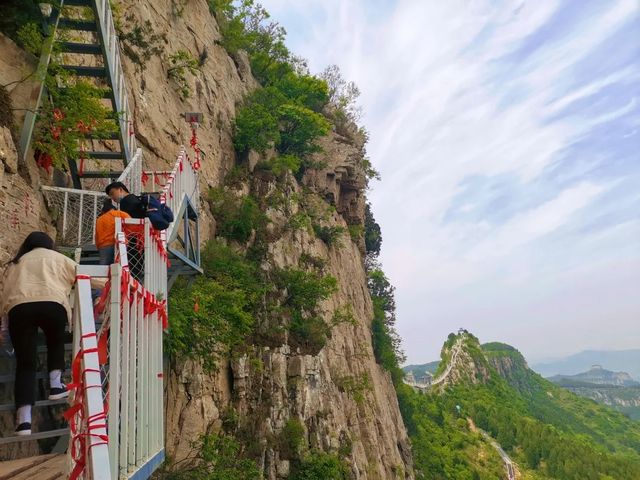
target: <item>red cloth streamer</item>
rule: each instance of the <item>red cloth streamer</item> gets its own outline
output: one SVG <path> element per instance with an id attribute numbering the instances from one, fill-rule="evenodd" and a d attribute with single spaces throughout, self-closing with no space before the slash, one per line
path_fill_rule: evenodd
<path id="1" fill-rule="evenodd" d="M 108 300 L 111 287 L 111 282 L 107 281 L 100 295 L 99 299 L 97 303 L 94 307 L 94 316 L 98 316 L 102 314 L 106 306 L 107 300 Z"/>
<path id="2" fill-rule="evenodd" d="M 68 479 L 75 480 L 81 477 L 86 467 L 88 451 L 93 447 L 99 445 L 108 445 L 108 435 L 92 433 L 97 429 L 106 429 L 106 423 L 96 423 L 107 418 L 106 409 L 103 404 L 103 412 L 90 416 L 86 420 L 87 432 L 78 432 L 78 422 L 82 422 L 85 414 L 83 408 L 85 391 L 89 388 L 102 388 L 101 384 L 88 386 L 83 383 L 86 372 L 102 373 L 97 369 L 82 369 L 82 359 L 86 354 L 99 352 L 99 348 L 80 349 L 72 361 L 72 383 L 66 385 L 70 390 L 74 390 L 73 403 L 63 414 L 69 423 L 71 432 L 71 440 L 70 445 L 72 458 L 74 466 Z M 97 333 L 83 334 L 82 339 L 97 337 Z M 92 442 L 87 446 L 86 439 L 90 437 L 98 438 L 99 442 Z M 76 279 L 89 279 L 89 275 L 77 275 Z"/>
<path id="3" fill-rule="evenodd" d="M 129 242 L 131 239 L 135 239 L 135 244 L 137 249 L 142 252 L 144 248 L 144 225 L 124 224 L 123 227 L 124 232 L 127 239 Z"/>
<path id="4" fill-rule="evenodd" d="M 146 186 L 147 183 L 149 178 L 147 173 L 143 171 L 141 177 L 142 184 Z"/>
<path id="5" fill-rule="evenodd" d="M 49 174 L 51 173 L 51 168 L 53 164 L 53 158 L 48 154 L 37 149 L 34 151 L 34 155 L 37 165 L 42 168 Z"/>
<path id="6" fill-rule="evenodd" d="M 192 136 L 190 142 L 190 144 L 194 150 L 195 154 L 195 159 L 192 166 L 196 171 L 200 169 L 200 155 L 201 151 L 198 145 L 196 130 L 196 128 L 192 127 Z"/>

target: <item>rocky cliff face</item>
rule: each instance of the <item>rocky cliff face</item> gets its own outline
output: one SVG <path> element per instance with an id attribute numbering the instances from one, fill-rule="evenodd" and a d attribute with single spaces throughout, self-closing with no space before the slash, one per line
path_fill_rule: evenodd
<path id="1" fill-rule="evenodd" d="M 0 84 L 7 87 L 0 92 L 0 223 L 3 227 L 0 236 L 0 264 L 3 264 L 13 256 L 17 247 L 28 233 L 34 230 L 43 230 L 52 233 L 53 229 L 39 187 L 43 179 L 34 162 L 18 162 L 17 141 L 26 108 L 30 108 L 33 91 L 32 83 L 22 80 L 36 69 L 36 59 L 25 52 L 4 35 L 0 34 Z"/>
<path id="2" fill-rule="evenodd" d="M 307 354 L 283 344 L 274 346 L 248 345 L 244 356 L 221 362 L 215 373 L 206 373 L 197 362 L 188 361 L 172 366 L 166 377 L 166 454 L 179 460 L 189 453 L 192 441 L 202 434 L 219 432 L 230 409 L 256 422 L 252 434 L 266 479 L 285 478 L 291 465 L 270 439 L 279 433 L 290 417 L 301 421 L 309 448 L 345 451 L 355 479 L 413 478 L 408 440 L 390 378 L 375 362 L 371 343 L 370 326 L 372 311 L 362 259 L 363 245 L 346 238 L 341 248 L 330 248 L 307 231 L 286 231 L 287 216 L 276 209 L 266 211 L 271 220 L 267 260 L 274 267 L 296 266 L 303 253 L 324 259 L 326 272 L 337 278 L 340 290 L 320 307 L 328 315 L 339 307 L 350 305 L 355 321 L 334 327 L 327 345 L 316 354 Z M 125 33 L 142 26 L 146 35 L 158 34 L 154 41 L 155 54 L 144 60 L 145 47 L 131 41 L 122 43 L 129 54 L 123 56 L 130 97 L 135 108 L 135 133 L 145 153 L 146 168 L 165 169 L 173 163 L 180 144 L 187 143 L 190 135 L 182 115 L 185 111 L 202 111 L 205 119 L 198 132 L 199 143 L 205 154 L 201 178 L 201 192 L 220 184 L 225 174 L 237 163 L 232 141 L 236 106 L 247 93 L 258 86 L 243 55 L 230 56 L 218 43 L 221 36 L 204 0 L 186 2 L 160 1 L 114 2 L 120 30 Z M 307 174 L 303 181 L 311 196 L 328 207 L 334 206 L 326 222 L 337 227 L 363 223 L 365 176 L 361 166 L 363 141 L 356 133 L 346 136 L 334 132 L 323 140 L 321 158 L 327 167 Z M 5 260 L 28 231 L 38 228 L 53 229 L 38 190 L 39 184 L 52 182 L 30 162 L 20 167 L 7 129 L 0 130 L 1 173 L 0 209 L 9 223 L 14 210 L 22 222 L 8 234 L 3 233 L 0 254 Z M 168 56 L 182 49 L 201 61 L 200 72 L 185 78 L 192 94 L 183 100 L 174 81 L 167 78 Z M 0 48 L 0 61 L 17 63 L 12 76 L 33 66 L 33 61 L 11 43 L 12 50 Z M 267 195 L 278 187 L 270 178 L 259 178 L 257 171 L 245 187 L 257 195 Z M 215 221 L 204 201 L 201 208 L 205 215 L 203 240 L 215 235 Z M 349 387 L 349 379 L 366 379 L 366 387 L 357 395 Z M 28 104 L 29 88 L 13 93 L 14 103 Z M 32 199 L 33 216 L 22 216 L 26 196 Z M 14 80 L 3 66 L 1 83 Z M 302 187 L 295 183 L 286 195 L 298 193 Z"/>
<path id="3" fill-rule="evenodd" d="M 187 454 L 192 440 L 203 433 L 217 431 L 222 427 L 225 412 L 231 407 L 241 416 L 254 419 L 253 439 L 258 445 L 258 456 L 266 478 L 284 478 L 289 470 L 289 463 L 268 439 L 279 433 L 290 418 L 298 419 L 305 426 L 305 436 L 310 447 L 327 451 L 350 445 L 349 462 L 355 477 L 364 479 L 412 477 L 409 444 L 389 377 L 374 361 L 369 327 L 372 309 L 359 245 L 347 240 L 340 249 L 329 249 L 319 240 L 305 231 L 283 231 L 288 218 L 275 208 L 267 212 L 271 220 L 267 259 L 273 268 L 297 265 L 302 253 L 325 259 L 327 272 L 337 278 L 340 290 L 321 307 L 328 313 L 343 305 L 351 305 L 355 320 L 354 324 L 335 326 L 327 346 L 315 355 L 306 355 L 285 345 L 271 346 L 249 345 L 245 355 L 221 364 L 216 374 L 207 374 L 194 362 L 176 365 L 168 377 L 167 397 L 167 447 L 169 455 L 179 458 Z M 196 58 L 206 56 L 200 73 L 189 80 L 193 95 L 182 102 L 172 82 L 167 80 L 167 66 L 161 55 L 149 60 L 143 67 L 125 59 L 131 95 L 136 106 L 136 132 L 155 165 L 168 164 L 187 133 L 181 114 L 186 110 L 204 112 L 205 121 L 197 135 L 205 154 L 201 190 L 220 184 L 223 176 L 235 163 L 232 135 L 236 106 L 246 93 L 257 86 L 242 56 L 231 57 L 217 43 L 219 32 L 205 1 L 190 1 L 179 17 L 170 0 L 156 2 L 119 3 L 122 30 L 150 21 L 154 31 L 166 31 L 165 53 L 169 54 L 179 49 L 187 50 Z M 304 182 L 319 198 L 336 207 L 329 223 L 344 226 L 348 223 L 363 223 L 365 178 L 361 166 L 363 141 L 355 136 L 350 139 L 334 133 L 323 141 L 322 159 L 328 167 L 306 175 Z M 264 197 L 277 188 L 274 182 L 255 173 L 250 187 L 256 196 Z M 357 398 L 339 382 L 348 378 L 369 378 L 371 387 Z M 214 232 L 215 220 L 209 216 L 207 231 Z"/>

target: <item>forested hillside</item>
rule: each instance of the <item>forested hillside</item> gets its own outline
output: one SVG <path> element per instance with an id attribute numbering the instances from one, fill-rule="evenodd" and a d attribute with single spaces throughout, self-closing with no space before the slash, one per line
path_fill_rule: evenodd
<path id="1" fill-rule="evenodd" d="M 414 392 L 406 396 L 402 405 L 406 423 L 412 439 L 416 470 L 419 478 L 494 479 L 504 478 L 504 468 L 498 456 L 473 428 L 473 424 L 489 433 L 498 442 L 517 464 L 523 478 L 540 479 L 627 479 L 640 478 L 640 425 L 619 413 L 576 395 L 551 383 L 529 369 L 522 355 L 513 347 L 497 343 L 480 346 L 476 338 L 469 334 L 465 341 L 463 358 L 452 371 L 451 380 L 444 388 L 423 394 Z M 445 347 L 452 344 L 451 337 Z"/>

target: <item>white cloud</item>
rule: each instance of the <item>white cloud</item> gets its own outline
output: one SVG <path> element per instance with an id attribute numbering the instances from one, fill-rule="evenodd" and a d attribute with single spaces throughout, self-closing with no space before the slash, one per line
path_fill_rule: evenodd
<path id="1" fill-rule="evenodd" d="M 361 86 L 366 126 L 372 132 L 369 153 L 384 179 L 373 191 L 374 210 L 383 228 L 383 262 L 397 288 L 400 331 L 412 339 L 407 345 L 410 359 L 422 360 L 417 338 L 423 336 L 432 357 L 446 330 L 458 328 L 462 319 L 477 316 L 479 324 L 494 332 L 485 320 L 485 309 L 506 323 L 518 312 L 517 302 L 505 302 L 504 308 L 484 308 L 480 297 L 496 301 L 496 290 L 517 286 L 522 307 L 539 294 L 541 301 L 557 301 L 551 285 L 574 266 L 610 259 L 611 247 L 623 233 L 614 230 L 584 234 L 575 246 L 547 252 L 562 267 L 544 265 L 547 238 L 569 228 L 588 208 L 594 208 L 612 185 L 611 180 L 585 178 L 572 185 L 546 186 L 548 193 L 501 224 L 483 218 L 444 224 L 443 219 L 465 178 L 510 175 L 524 186 L 539 182 L 544 171 L 560 162 L 563 154 L 577 142 L 589 137 L 593 129 L 637 110 L 636 99 L 627 99 L 626 105 L 613 104 L 596 116 L 577 113 L 563 116 L 563 111 L 618 84 L 632 85 L 640 75 L 637 63 L 611 71 L 594 71 L 589 78 L 575 78 L 575 70 L 599 46 L 635 18 L 639 6 L 635 0 L 596 3 L 565 13 L 564 23 L 549 30 L 556 13 L 571 6 L 561 1 L 488 0 L 398 1 L 393 3 L 367 0 L 261 0 L 274 16 L 288 27 L 295 52 L 309 58 L 312 69 L 319 71 L 332 62 L 338 64 L 347 78 Z M 577 160 L 573 174 L 585 176 L 603 161 L 603 152 L 592 152 Z M 614 267 L 599 264 L 585 273 L 615 283 Z M 473 215 L 482 199 L 465 198 L 459 211 Z M 584 312 L 575 290 L 571 296 L 577 319 Z M 467 306 L 455 298 L 474 298 Z M 558 183 L 568 176 L 558 172 Z M 516 194 L 528 199 L 526 189 Z M 635 124 L 618 136 L 628 135 Z M 592 238 L 606 238 L 606 245 Z M 527 44 L 537 35 L 535 45 Z M 628 310 L 638 305 L 627 303 Z"/>

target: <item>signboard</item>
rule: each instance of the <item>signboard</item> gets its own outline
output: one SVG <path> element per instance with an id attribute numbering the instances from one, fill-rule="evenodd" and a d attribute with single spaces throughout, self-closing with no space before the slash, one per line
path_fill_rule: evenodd
<path id="1" fill-rule="evenodd" d="M 203 114 L 199 112 L 186 112 L 185 115 L 185 120 L 186 122 L 191 124 L 196 123 L 201 123 L 203 118 Z"/>

